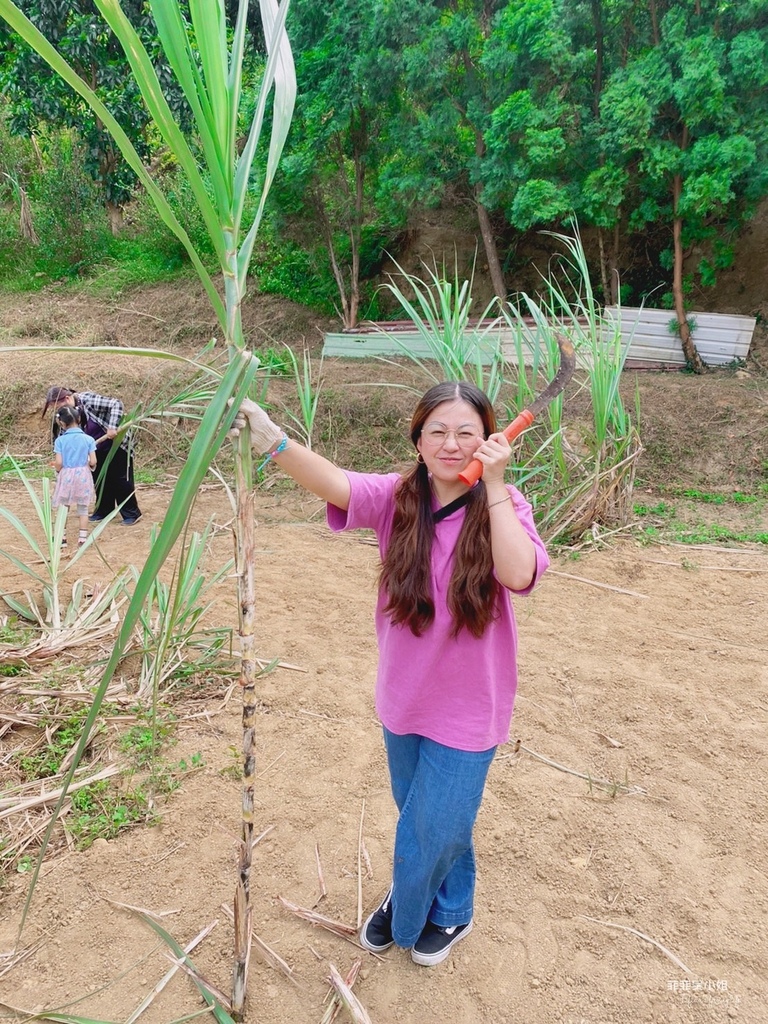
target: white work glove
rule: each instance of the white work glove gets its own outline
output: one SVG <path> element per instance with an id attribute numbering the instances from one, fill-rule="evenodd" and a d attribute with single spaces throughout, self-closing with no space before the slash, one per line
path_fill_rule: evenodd
<path id="1" fill-rule="evenodd" d="M 230 433 L 236 437 L 248 422 L 251 434 L 251 447 L 261 454 L 265 454 L 277 446 L 284 436 L 284 431 L 274 423 L 260 406 L 248 398 L 244 398 L 233 423 Z"/>

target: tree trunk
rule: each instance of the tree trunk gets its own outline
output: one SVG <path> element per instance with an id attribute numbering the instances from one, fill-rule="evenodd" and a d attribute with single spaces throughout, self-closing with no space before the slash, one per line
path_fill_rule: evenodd
<path id="1" fill-rule="evenodd" d="M 658 17 L 656 5 L 656 0 L 650 0 L 650 10 L 652 26 L 653 40 L 654 46 L 659 46 L 660 42 L 660 37 L 658 23 Z"/>
<path id="2" fill-rule="evenodd" d="M 353 296 L 348 296 L 343 273 L 338 263 L 331 233 L 327 231 L 326 238 L 333 275 L 337 285 L 341 303 L 341 316 L 342 324 L 345 329 L 350 329 L 355 326 L 356 318 L 356 308 L 352 309 L 354 305 Z"/>
<path id="3" fill-rule="evenodd" d="M 499 304 L 503 304 L 506 300 L 507 292 L 495 237 L 487 208 L 483 204 L 481 199 L 482 191 L 482 184 L 478 182 L 474 189 L 474 195 L 480 229 L 492 284 Z M 481 161 L 486 154 L 486 144 L 482 133 L 475 127 L 475 154 Z M 465 64 L 468 69 L 472 66 L 469 55 L 465 53 Z"/>
<path id="4" fill-rule="evenodd" d="M 609 253 L 608 260 L 609 285 L 611 298 L 611 303 L 614 305 L 618 304 L 620 296 L 619 257 L 620 235 L 620 226 L 618 220 L 614 228 L 612 243 Z"/>
<path id="5" fill-rule="evenodd" d="M 487 210 L 479 199 L 480 188 L 476 187 L 476 204 L 479 224 L 490 274 L 495 294 L 501 304 L 507 297 L 507 291 L 502 269 L 498 254 L 498 250 L 489 215 Z"/>
<path id="6" fill-rule="evenodd" d="M 111 232 L 113 236 L 117 237 L 121 231 L 123 223 L 123 212 L 122 207 L 115 203 L 107 200 L 105 205 Z"/>
<path id="7" fill-rule="evenodd" d="M 351 248 L 350 295 L 350 327 L 354 327 L 357 323 L 360 303 L 360 252 L 362 240 L 362 229 L 364 206 L 365 165 L 363 151 L 356 145 L 354 158 L 355 170 L 355 188 L 354 219 L 349 232 Z"/>
<path id="8" fill-rule="evenodd" d="M 688 365 L 693 372 L 700 373 L 704 371 L 704 365 L 694 343 L 687 319 L 683 291 L 683 259 L 682 236 L 682 218 L 678 216 L 679 202 L 682 190 L 682 178 L 678 173 L 673 180 L 674 219 L 673 224 L 674 258 L 673 283 L 673 291 L 675 310 L 678 326 L 678 332 L 681 339 L 682 349 Z"/>
<path id="9" fill-rule="evenodd" d="M 604 300 L 607 305 L 611 303 L 609 279 L 607 267 L 607 261 L 604 244 L 602 229 L 598 228 L 597 231 L 599 251 L 600 274 Z"/>

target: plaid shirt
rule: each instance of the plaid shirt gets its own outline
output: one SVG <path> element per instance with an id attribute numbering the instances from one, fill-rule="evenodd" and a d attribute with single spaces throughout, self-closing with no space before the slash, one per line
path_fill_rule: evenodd
<path id="1" fill-rule="evenodd" d="M 124 411 L 123 403 L 118 399 L 86 391 L 76 393 L 76 402 L 85 409 L 88 416 L 106 430 L 118 430 Z M 130 443 L 130 433 L 126 434 L 121 440 L 120 447 L 128 449 Z"/>

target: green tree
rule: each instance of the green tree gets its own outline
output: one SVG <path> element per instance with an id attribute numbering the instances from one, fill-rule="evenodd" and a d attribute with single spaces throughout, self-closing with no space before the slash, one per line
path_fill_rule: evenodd
<path id="1" fill-rule="evenodd" d="M 272 212 L 285 226 L 287 218 L 304 224 L 304 241 L 307 236 L 306 223 L 320 230 L 339 295 L 343 324 L 350 328 L 357 323 L 361 302 L 361 280 L 371 274 L 393 225 L 383 231 L 377 206 L 380 172 L 387 162 L 392 129 L 397 120 L 399 105 L 399 59 L 391 3 L 381 0 L 338 0 L 333 4 L 319 4 L 312 0 L 294 0 L 288 25 L 297 54 L 296 67 L 299 100 L 283 164 L 285 172 L 273 193 Z"/>
<path id="2" fill-rule="evenodd" d="M 523 231 L 538 226 L 554 226 L 574 213 L 582 225 L 594 227 L 599 246 L 601 279 L 606 300 L 617 300 L 618 272 L 626 230 L 630 180 L 626 154 L 609 152 L 603 144 L 601 118 L 603 93 L 612 74 L 623 66 L 635 40 L 632 0 L 521 0 L 500 10 L 483 57 L 484 70 L 492 88 L 493 109 L 486 135 L 488 172 L 485 196 L 503 209 L 511 226 Z"/>
<path id="3" fill-rule="evenodd" d="M 506 5 L 496 18 L 481 59 L 491 109 L 484 138 L 486 148 L 484 197 L 489 204 L 502 208 L 510 224 L 523 231 L 537 224 L 552 224 L 570 213 L 576 206 L 578 174 L 573 172 L 577 163 L 578 120 L 572 94 L 577 68 L 563 20 L 562 4 L 554 0 L 527 0 Z"/>
<path id="4" fill-rule="evenodd" d="M 113 231 L 117 231 L 122 219 L 121 207 L 137 181 L 102 121 L 81 98 L 50 72 L 49 66 L 4 23 L 0 21 L 0 85 L 10 105 L 12 132 L 33 137 L 43 123 L 56 127 L 76 128 L 81 137 L 86 155 L 86 170 L 103 189 L 105 204 Z M 102 100 L 126 131 L 139 154 L 146 159 L 151 150 L 152 139 L 148 129 L 150 119 L 120 44 L 98 12 L 92 0 L 26 0 L 19 5 L 23 11 Z M 177 117 L 186 113 L 180 90 L 174 86 L 167 63 L 159 58 L 156 27 L 145 0 L 123 0 L 125 13 L 154 58 L 159 78 Z"/>
<path id="5" fill-rule="evenodd" d="M 485 190 L 494 170 L 489 158 L 486 137 L 493 111 L 492 88 L 483 60 L 498 12 L 507 6 L 502 0 L 424 0 L 420 2 L 403 3 L 401 8 L 405 89 L 414 105 L 407 140 L 408 147 L 401 187 L 404 193 L 420 199 L 451 189 L 471 202 L 476 215 L 494 291 L 502 299 L 507 293 L 499 250 L 496 227 L 501 211 L 494 207 L 495 198 Z"/>
<path id="6" fill-rule="evenodd" d="M 703 368 L 686 319 L 683 271 L 686 252 L 691 243 L 709 240 L 714 256 L 699 265 L 705 282 L 728 259 L 728 236 L 750 215 L 757 200 L 768 192 L 768 140 L 765 129 L 768 118 L 768 0 L 653 0 L 648 7 L 635 11 L 633 48 L 625 63 L 611 75 L 601 99 L 601 147 L 607 163 L 627 175 L 628 229 L 637 233 L 664 224 L 670 236 L 668 265 L 672 270 L 672 295 L 683 351 L 690 366 L 699 372 Z"/>
<path id="7" fill-rule="evenodd" d="M 632 204 L 631 188 L 636 188 L 636 178 L 630 174 L 624 154 L 617 154 L 603 145 L 602 102 L 606 86 L 614 73 L 625 65 L 635 39 L 635 0 L 580 0 L 562 7 L 563 26 L 570 40 L 574 70 L 569 86 L 569 100 L 572 112 L 567 171 L 573 192 L 573 209 L 581 225 L 593 227 L 598 241 L 600 275 L 604 299 L 615 304 L 619 298 L 620 268 L 627 265 L 628 249 L 626 244 L 628 209 Z"/>

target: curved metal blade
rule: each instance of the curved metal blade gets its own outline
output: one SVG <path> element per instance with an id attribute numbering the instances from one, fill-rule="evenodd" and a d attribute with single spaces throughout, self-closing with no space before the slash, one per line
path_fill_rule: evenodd
<path id="1" fill-rule="evenodd" d="M 564 335 L 557 333 L 556 337 L 560 355 L 560 365 L 555 376 L 547 386 L 528 408 L 535 417 L 556 397 L 563 391 L 573 375 L 576 363 L 574 347 L 568 338 Z"/>

